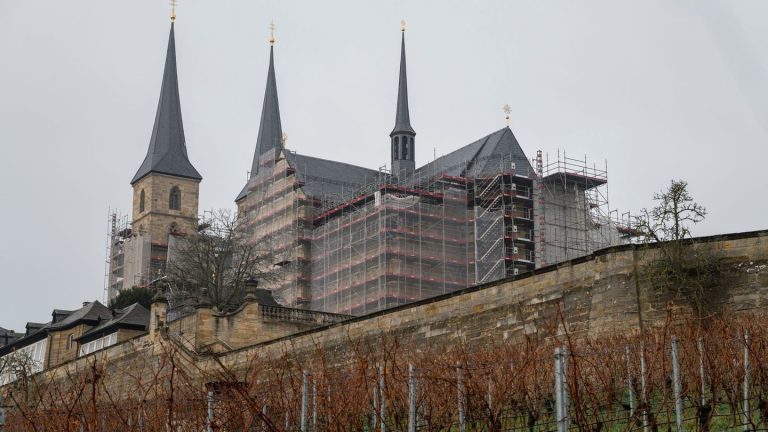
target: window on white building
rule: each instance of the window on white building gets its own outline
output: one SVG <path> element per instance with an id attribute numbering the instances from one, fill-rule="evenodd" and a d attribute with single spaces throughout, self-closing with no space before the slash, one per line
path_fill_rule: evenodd
<path id="1" fill-rule="evenodd" d="M 42 340 L 18 349 L 2 357 L 2 359 L 8 359 L 9 363 L 15 365 L 9 370 L 5 370 L 0 373 L 0 386 L 13 382 L 18 378 L 17 373 L 22 371 L 21 367 L 29 374 L 37 373 L 42 371 L 44 366 L 44 361 L 47 350 L 47 338 Z"/>
<path id="2" fill-rule="evenodd" d="M 113 345 L 117 343 L 117 333 L 115 332 L 101 338 L 85 343 L 80 346 L 79 356 L 83 356 Z"/>

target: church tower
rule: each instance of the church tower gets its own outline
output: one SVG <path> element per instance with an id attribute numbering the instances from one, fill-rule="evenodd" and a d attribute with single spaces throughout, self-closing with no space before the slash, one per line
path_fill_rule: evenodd
<path id="1" fill-rule="evenodd" d="M 393 130 L 390 134 L 391 142 L 391 157 L 392 175 L 398 177 L 404 177 L 412 174 L 415 169 L 415 132 L 410 123 L 407 83 L 406 67 L 405 44 L 404 36 L 405 30 L 404 21 L 401 25 L 402 38 L 401 43 L 401 54 L 399 76 L 398 98 L 397 101 L 395 126 Z"/>
<path id="2" fill-rule="evenodd" d="M 274 30 L 270 37 L 269 63 L 261 116 L 253 159 L 248 181 L 235 200 L 239 213 L 243 214 L 246 198 L 248 194 L 249 184 L 259 175 L 260 169 L 264 164 L 269 170 L 280 156 L 283 149 L 283 137 L 274 65 Z"/>
<path id="3" fill-rule="evenodd" d="M 164 269 L 169 243 L 172 243 L 174 235 L 194 232 L 197 223 L 199 183 L 203 179 L 188 159 L 180 106 L 177 73 L 173 16 L 172 18 L 165 67 L 155 121 L 146 157 L 131 181 L 133 189 L 132 226 L 134 240 L 144 245 L 132 251 L 136 262 L 133 271 L 133 282 L 127 276 L 124 287 L 138 284 L 137 279 L 145 283 L 155 277 L 158 272 Z"/>

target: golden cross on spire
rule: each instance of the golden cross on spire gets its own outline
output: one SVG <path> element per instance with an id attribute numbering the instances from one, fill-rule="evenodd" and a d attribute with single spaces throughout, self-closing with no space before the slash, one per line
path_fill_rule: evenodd
<path id="1" fill-rule="evenodd" d="M 170 16 L 171 22 L 175 22 L 176 18 L 176 9 L 178 2 L 177 0 L 170 0 L 171 10 L 171 14 Z"/>
<path id="2" fill-rule="evenodd" d="M 276 25 L 275 27 L 274 21 L 272 21 L 269 26 L 270 30 L 270 37 L 269 41 L 270 45 L 274 46 L 275 40 L 275 31 Z"/>
<path id="3" fill-rule="evenodd" d="M 506 126 L 509 126 L 510 124 L 510 117 L 511 109 L 509 105 L 507 104 L 506 103 L 503 107 L 503 110 L 505 114 L 505 118 Z"/>
<path id="4" fill-rule="evenodd" d="M 404 32 L 406 28 L 406 24 L 405 20 L 401 20 L 400 25 L 401 31 Z"/>

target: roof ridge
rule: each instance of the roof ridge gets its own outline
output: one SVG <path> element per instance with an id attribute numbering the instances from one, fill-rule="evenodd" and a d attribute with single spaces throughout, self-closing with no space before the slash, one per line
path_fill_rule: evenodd
<path id="1" fill-rule="evenodd" d="M 304 154 L 299 153 L 295 152 L 286 153 L 295 156 L 315 159 L 327 162 L 348 166 L 371 171 L 379 174 L 379 171 L 375 169 L 365 167 L 347 162 L 338 161 Z"/>

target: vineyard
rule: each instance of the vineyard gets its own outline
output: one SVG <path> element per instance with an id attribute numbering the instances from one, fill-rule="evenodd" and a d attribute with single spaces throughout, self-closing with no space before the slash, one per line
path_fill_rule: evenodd
<path id="1" fill-rule="evenodd" d="M 94 357 L 88 368 L 55 377 L 47 373 L 35 374 L 2 389 L 8 406 L 6 430 L 19 431 L 353 431 L 667 431 L 768 430 L 768 329 L 763 315 L 666 325 L 635 334 L 588 340 L 567 334 L 548 338 L 531 338 L 513 343 L 500 340 L 479 349 L 412 346 L 405 341 L 383 335 L 380 341 L 350 341 L 351 350 L 342 354 L 318 348 L 311 358 L 284 353 L 280 358 L 266 359 L 255 357 L 237 371 L 212 358 L 213 370 L 197 370 L 180 344 L 170 339 L 163 340 L 160 354 L 126 367 Z"/>

